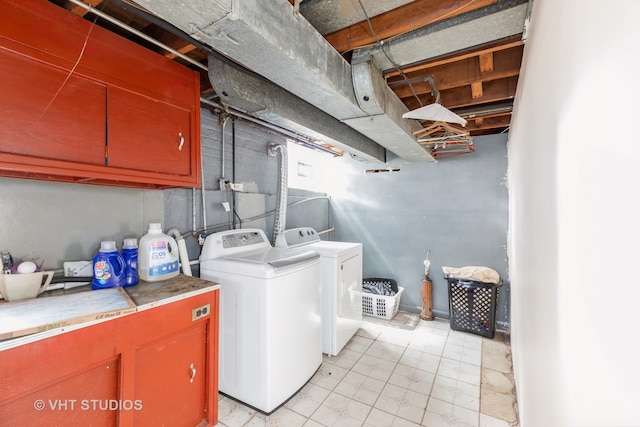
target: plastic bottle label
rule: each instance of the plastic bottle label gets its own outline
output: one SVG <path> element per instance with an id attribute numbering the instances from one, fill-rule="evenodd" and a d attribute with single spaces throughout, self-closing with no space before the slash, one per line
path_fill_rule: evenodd
<path id="1" fill-rule="evenodd" d="M 156 241 L 150 243 L 150 251 L 149 255 L 150 261 L 150 265 L 148 271 L 148 275 L 152 277 L 155 276 L 161 276 L 179 271 L 179 261 L 172 256 L 169 251 L 168 245 L 166 241 Z"/>
<path id="2" fill-rule="evenodd" d="M 101 285 L 105 285 L 112 276 L 110 264 L 105 260 L 100 260 L 95 262 L 94 267 L 94 276 L 97 282 Z"/>

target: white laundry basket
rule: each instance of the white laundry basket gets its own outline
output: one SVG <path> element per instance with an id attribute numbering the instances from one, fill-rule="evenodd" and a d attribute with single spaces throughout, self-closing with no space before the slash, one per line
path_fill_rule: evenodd
<path id="1" fill-rule="evenodd" d="M 401 295 L 404 289 L 403 287 L 398 287 L 396 294 L 392 296 L 380 295 L 362 291 L 362 309 L 364 315 L 376 317 L 388 320 L 392 319 L 398 312 Z M 379 279 L 363 279 L 363 284 L 365 284 L 369 281 L 388 281 L 389 286 L 392 281 L 395 286 L 395 282 L 391 279 Z"/>

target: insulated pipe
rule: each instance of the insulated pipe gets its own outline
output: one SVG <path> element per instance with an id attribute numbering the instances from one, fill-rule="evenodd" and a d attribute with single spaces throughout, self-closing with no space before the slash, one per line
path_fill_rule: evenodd
<path id="1" fill-rule="evenodd" d="M 275 245 L 276 238 L 285 231 L 288 188 L 287 165 L 287 147 L 283 144 L 268 144 L 268 156 L 276 156 L 278 151 L 280 152 L 279 180 L 273 233 L 272 238 L 272 245 Z"/>
<path id="2" fill-rule="evenodd" d="M 180 263 L 182 267 L 183 274 L 187 276 L 192 276 L 191 268 L 188 253 L 184 239 L 180 233 L 178 229 L 172 228 L 174 229 L 169 230 L 166 234 L 174 238 L 178 244 L 178 248 Z"/>

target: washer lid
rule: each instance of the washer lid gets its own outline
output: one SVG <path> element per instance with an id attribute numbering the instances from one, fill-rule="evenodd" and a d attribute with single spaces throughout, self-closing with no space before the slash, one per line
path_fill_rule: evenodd
<path id="1" fill-rule="evenodd" d="M 286 251 L 276 248 L 271 249 L 237 254 L 225 257 L 225 259 L 233 260 L 243 262 L 261 264 L 267 264 L 277 271 L 293 267 L 319 258 L 319 254 L 313 250 L 291 251 Z"/>
<path id="2" fill-rule="evenodd" d="M 200 277 L 208 280 L 221 281 L 220 275 L 224 274 L 229 275 L 251 277 L 263 279 L 269 279 L 311 268 L 315 265 L 320 263 L 320 255 L 316 252 L 309 249 L 295 249 L 287 250 L 279 248 L 268 248 L 270 249 L 249 251 L 242 253 L 237 253 L 223 257 L 208 259 L 200 262 Z"/>

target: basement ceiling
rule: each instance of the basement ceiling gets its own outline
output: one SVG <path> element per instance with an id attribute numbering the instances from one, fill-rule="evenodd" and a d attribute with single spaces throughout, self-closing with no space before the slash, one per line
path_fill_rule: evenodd
<path id="1" fill-rule="evenodd" d="M 525 28 L 533 0 L 256 0 L 275 7 L 243 24 L 254 27 L 246 31 L 261 31 L 259 20 L 276 28 L 268 37 L 286 39 L 269 41 L 278 50 L 286 51 L 292 38 L 301 37 L 283 16 L 290 13 L 298 22 L 302 19 L 317 31 L 317 37 L 305 38 L 303 49 L 310 51 L 310 75 L 319 81 L 332 78 L 332 74 L 324 71 L 324 52 L 315 53 L 316 45 L 326 40 L 348 69 L 365 61 L 374 74 L 379 74 L 386 90 L 396 95 L 403 109 L 412 110 L 434 103 L 439 92 L 439 103 L 468 121 L 466 127 L 471 137 L 507 132 L 523 54 Z M 209 61 L 219 61 L 236 66 L 258 79 L 265 79 L 316 106 L 343 123 L 364 134 L 362 144 L 353 151 L 369 159 L 385 159 L 373 148 L 366 148 L 370 138 L 375 141 L 379 129 L 372 129 L 369 136 L 362 122 L 375 122 L 379 116 L 354 117 L 349 108 L 334 112 L 315 100 L 324 97 L 335 100 L 333 93 L 305 91 L 310 86 L 293 67 L 283 69 L 258 59 L 260 52 L 251 52 L 251 46 L 243 46 L 236 35 L 219 30 L 216 13 L 230 21 L 235 21 L 235 10 L 250 9 L 245 0 L 137 0 L 80 0 L 86 4 L 188 57 L 188 61 L 90 12 L 74 0 L 48 0 L 53 3 L 200 72 L 202 98 L 224 103 L 223 90 L 212 86 L 207 69 L 213 66 Z M 388 146 L 382 141 L 382 146 L 402 157 L 423 161 L 421 155 L 414 152 L 402 153 L 403 147 Z M 413 122 L 403 131 L 411 135 L 433 122 Z M 304 126 L 287 125 L 290 120 L 270 120 L 301 133 Z M 266 114 L 262 117 L 268 121 L 278 114 Z M 287 86 L 290 81 L 299 81 L 299 87 Z M 354 140 L 353 135 L 333 138 Z M 234 44 L 238 46 L 237 54 L 233 53 Z M 346 97 L 358 97 L 347 92 Z M 382 121 L 385 130 L 390 125 Z M 195 22 L 201 15 L 203 22 Z M 329 137 L 329 144 L 337 142 Z M 341 147 L 348 151 L 348 144 Z M 349 91 L 354 92 L 349 82 Z"/>

